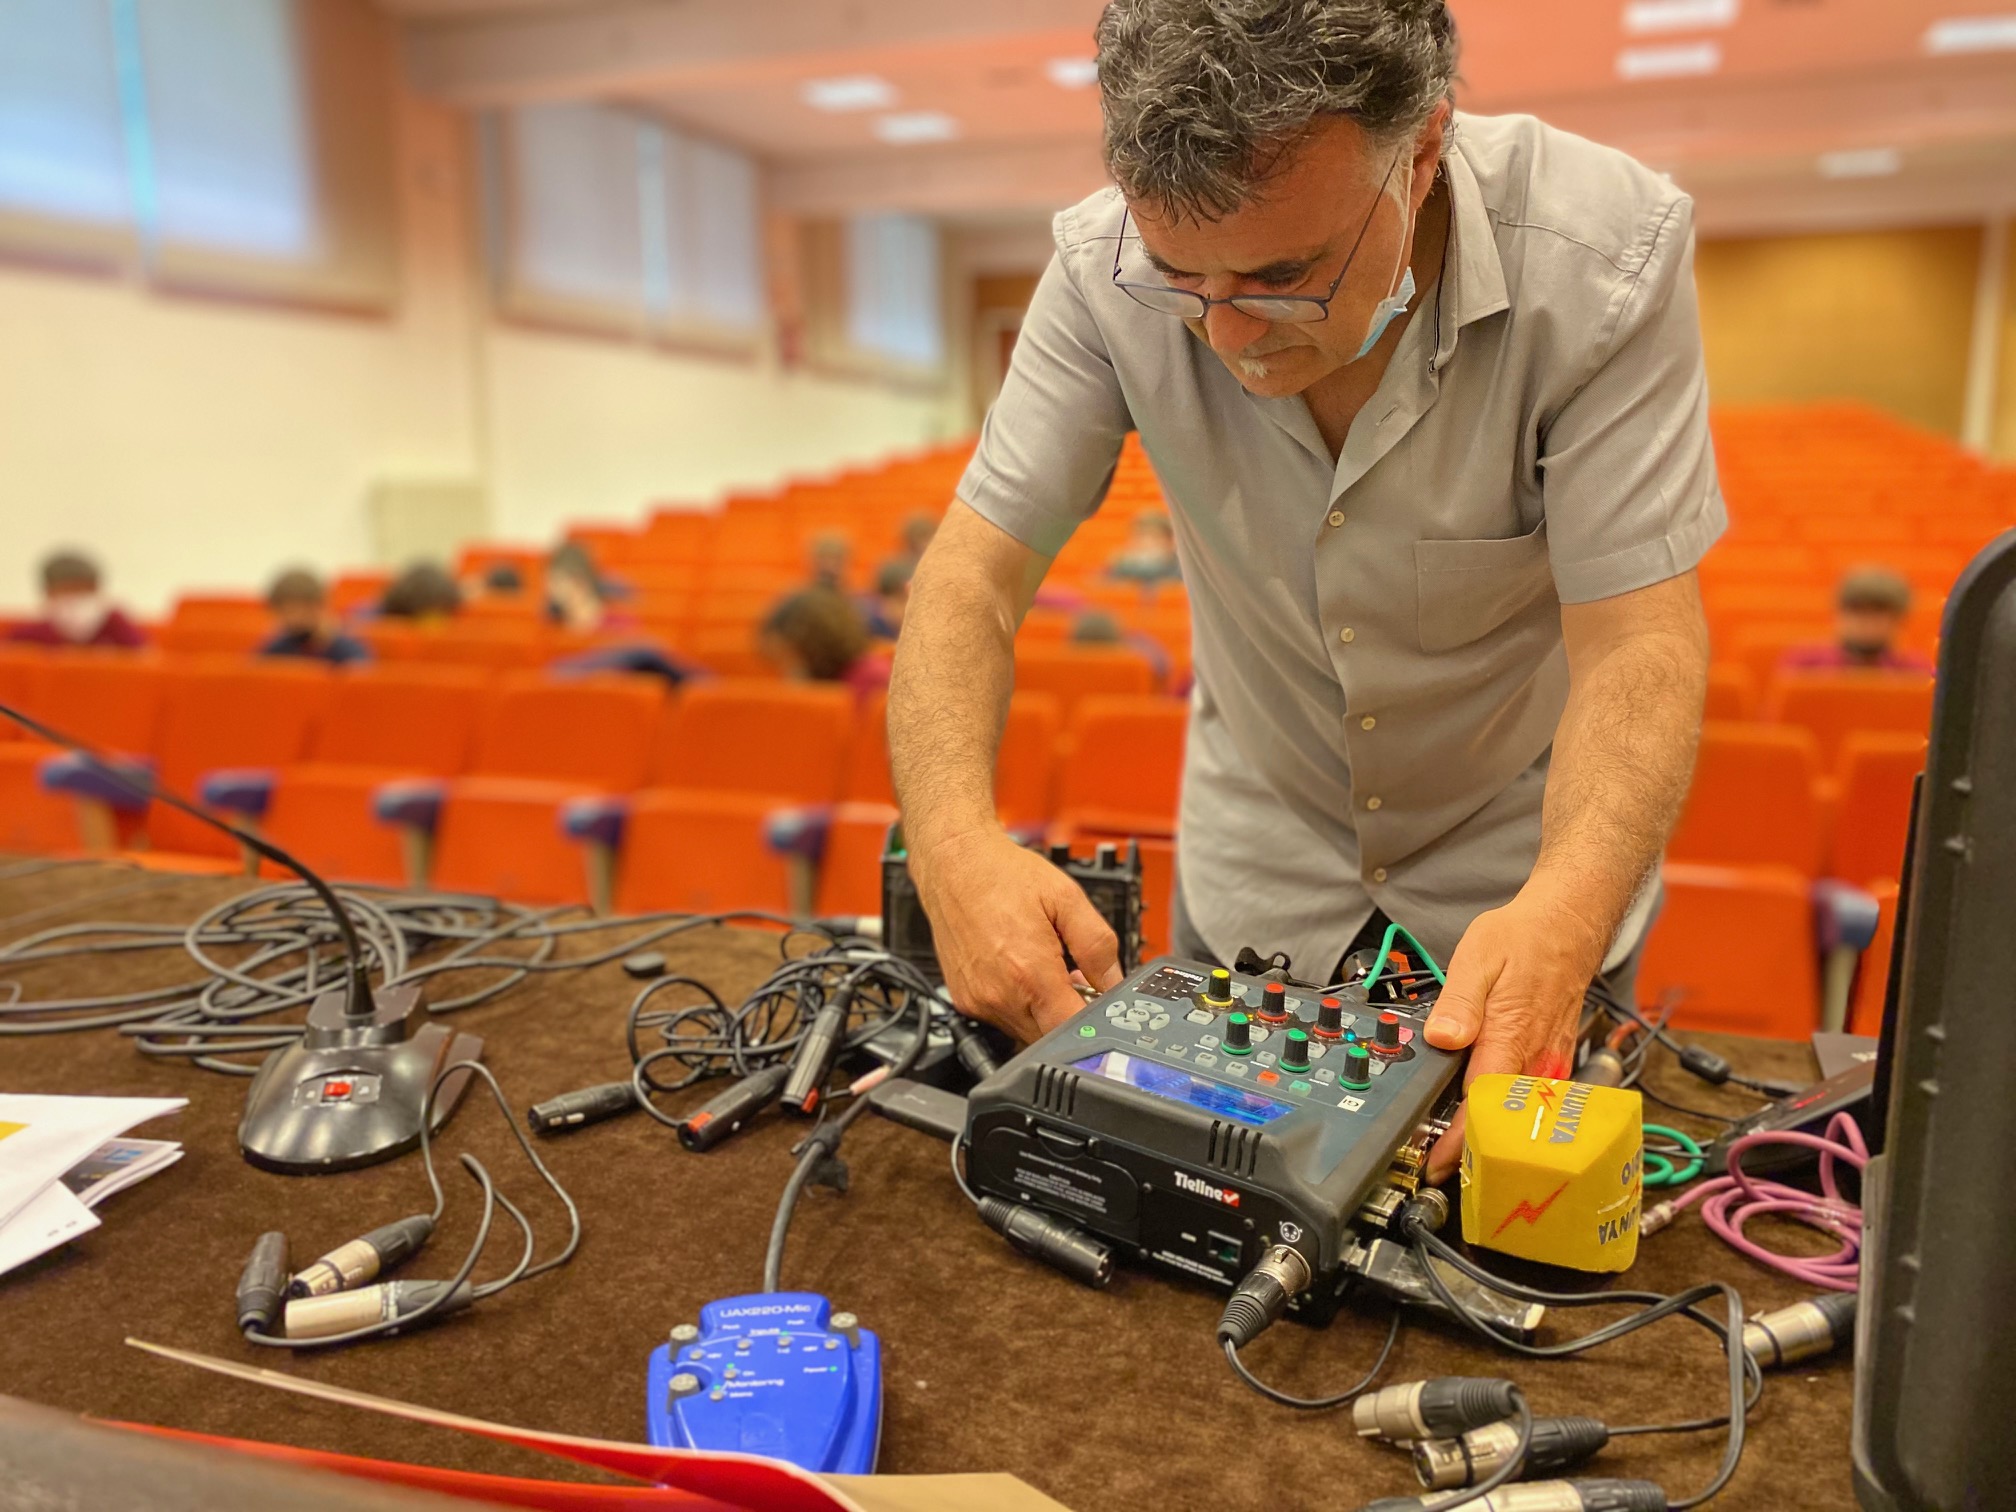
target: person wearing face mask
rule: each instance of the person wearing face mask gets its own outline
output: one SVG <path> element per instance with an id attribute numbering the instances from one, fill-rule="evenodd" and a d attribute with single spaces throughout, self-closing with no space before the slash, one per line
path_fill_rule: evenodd
<path id="1" fill-rule="evenodd" d="M 1403 923 L 1449 970 L 1427 1035 L 1438 1046 L 1472 1048 L 1468 1073 L 1567 1070 L 1586 986 L 1599 977 L 1625 1000 L 1657 896 L 1658 859 L 1688 782 L 1706 689 L 1707 641 L 1694 567 L 1726 525 L 1711 445 L 1693 278 L 1691 201 L 1668 181 L 1625 156 L 1524 117 L 1482 118 L 1453 111 L 1458 39 L 1443 0 L 1110 0 L 1096 30 L 1109 187 L 1067 211 L 974 457 L 918 573 L 894 668 L 888 737 L 912 864 L 954 1000 L 1027 1040 L 1078 1009 L 1064 949 L 1097 988 L 1117 982 L 1115 940 L 1063 873 L 1007 837 L 995 817 L 989 777 L 1013 674 L 1012 635 L 1052 557 L 1101 502 L 1126 435 L 1135 431 L 1166 493 L 1192 612 L 1195 669 L 1171 923 L 1177 954 L 1228 961 L 1243 947 L 1288 954 L 1300 979 L 1330 981 L 1342 958 Z M 1454 1132 L 1432 1159 L 1445 1176 L 1461 1152 Z"/>
<path id="2" fill-rule="evenodd" d="M 12 626 L 6 637 L 11 641 L 57 647 L 102 647 L 137 648 L 147 643 L 143 631 L 118 607 L 109 601 L 102 592 L 100 571 L 94 561 L 80 552 L 65 550 L 51 554 L 42 564 L 40 575 L 43 595 L 42 615 L 37 619 Z"/>

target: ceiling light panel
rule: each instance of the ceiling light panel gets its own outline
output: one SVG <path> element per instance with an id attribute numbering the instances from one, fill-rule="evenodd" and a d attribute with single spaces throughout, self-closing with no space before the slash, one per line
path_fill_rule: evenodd
<path id="1" fill-rule="evenodd" d="M 1719 69 L 1722 59 L 1721 46 L 1714 41 L 1623 48 L 1617 58 L 1617 71 L 1620 78 L 1629 81 L 1652 80 L 1700 76 L 1713 73 Z"/>
<path id="2" fill-rule="evenodd" d="M 886 109 L 897 102 L 897 90 L 889 82 L 876 76 L 863 74 L 809 80 L 802 86 L 801 97 L 804 103 L 814 109 L 831 112 L 845 112 Z"/>
<path id="3" fill-rule="evenodd" d="M 877 118 L 873 125 L 874 135 L 884 142 L 903 145 L 954 140 L 959 134 L 958 124 L 951 116 L 935 111 L 914 111 L 888 114 Z"/>
<path id="4" fill-rule="evenodd" d="M 1818 161 L 1818 170 L 1824 178 L 1838 179 L 1886 177 L 1900 173 L 1902 166 L 1901 152 L 1893 146 L 1834 151 L 1821 155 Z"/>
<path id="5" fill-rule="evenodd" d="M 1624 31 L 1631 36 L 1725 28 L 1734 24 L 1740 12 L 1740 0 L 1629 0 L 1624 9 Z"/>
<path id="6" fill-rule="evenodd" d="M 1936 55 L 2016 50 L 2016 14 L 1957 17 L 1935 22 L 1925 33 L 1924 44 L 1926 52 Z"/>

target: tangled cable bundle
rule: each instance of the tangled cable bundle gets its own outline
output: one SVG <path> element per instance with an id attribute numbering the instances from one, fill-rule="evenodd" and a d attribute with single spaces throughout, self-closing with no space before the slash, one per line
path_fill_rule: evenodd
<path id="1" fill-rule="evenodd" d="M 143 1055 L 183 1059 L 205 1070 L 244 1077 L 256 1073 L 259 1058 L 298 1039 L 307 1004 L 342 981 L 345 962 L 341 932 L 327 907 L 307 885 L 284 883 L 260 888 L 218 904 L 187 925 L 96 922 L 51 926 L 0 948 L 0 1037 L 112 1029 L 132 1039 Z M 430 999 L 429 1010 L 438 1016 L 489 1001 L 535 974 L 586 969 L 616 961 L 648 945 L 695 928 L 742 921 L 792 925 L 794 921 L 759 912 L 568 919 L 578 905 L 537 911 L 474 895 L 421 893 L 351 885 L 335 890 L 359 940 L 367 973 L 382 987 L 458 972 L 496 973 L 494 978 L 453 997 Z M 164 985 L 82 998 L 37 999 L 13 972 L 55 962 L 179 951 L 193 971 Z M 583 954 L 560 955 L 563 940 L 626 930 L 616 943 Z"/>
<path id="2" fill-rule="evenodd" d="M 1726 1175 L 1705 1182 L 1646 1212 L 1642 1232 L 1652 1234 L 1690 1207 L 1697 1206 L 1710 1229 L 1737 1251 L 1793 1278 L 1821 1288 L 1853 1293 L 1858 1285 L 1862 1214 L 1859 1204 L 1841 1191 L 1840 1172 L 1844 1166 L 1861 1175 L 1869 1155 L 1860 1129 L 1851 1116 L 1838 1112 L 1829 1122 L 1825 1136 L 1793 1131 L 1763 1131 L 1734 1140 L 1728 1149 Z M 1818 1152 L 1820 1194 L 1745 1174 L 1741 1164 L 1744 1153 L 1769 1145 L 1792 1145 Z M 1746 1232 L 1747 1223 L 1771 1214 L 1822 1232 L 1840 1242 L 1835 1253 L 1817 1257 L 1797 1256 L 1770 1249 Z"/>

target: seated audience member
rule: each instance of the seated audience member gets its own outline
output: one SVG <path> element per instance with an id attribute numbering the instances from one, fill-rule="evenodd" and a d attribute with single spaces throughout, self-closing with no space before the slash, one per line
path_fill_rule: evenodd
<path id="1" fill-rule="evenodd" d="M 75 551 L 59 551 L 46 558 L 40 571 L 43 594 L 42 615 L 37 619 L 12 626 L 6 637 L 13 641 L 52 646 L 138 647 L 145 644 L 145 634 L 123 611 L 102 596 L 100 571 L 91 559 Z"/>
<path id="2" fill-rule="evenodd" d="M 816 586 L 791 595 L 772 611 L 759 630 L 759 646 L 763 655 L 787 677 L 793 679 L 844 683 L 861 692 L 888 685 L 889 658 L 872 652 L 869 630 L 856 604 L 843 593 Z"/>
<path id="3" fill-rule="evenodd" d="M 894 640 L 898 636 L 906 609 L 913 568 L 899 559 L 893 559 L 879 567 L 873 594 L 864 603 L 867 627 L 872 637 L 883 640 Z"/>
<path id="4" fill-rule="evenodd" d="M 525 587 L 524 578 L 519 568 L 512 562 L 498 561 L 487 567 L 477 580 L 477 590 L 480 596 L 488 598 L 516 598 L 523 594 Z"/>
<path id="5" fill-rule="evenodd" d="M 563 629 L 579 633 L 593 633 L 612 626 L 613 616 L 609 613 L 607 587 L 589 553 L 577 543 L 567 541 L 557 548 L 548 559 L 546 573 L 546 611 L 548 620 Z"/>
<path id="6" fill-rule="evenodd" d="M 1072 646 L 1115 646 L 1135 650 L 1147 659 L 1159 684 L 1168 681 L 1169 661 L 1167 650 L 1158 642 L 1145 634 L 1128 632 L 1117 617 L 1105 610 L 1093 608 L 1081 611 L 1074 617 L 1067 641 Z"/>
<path id="7" fill-rule="evenodd" d="M 809 549 L 811 586 L 844 592 L 851 559 L 851 544 L 847 536 L 838 532 L 826 531 L 813 536 Z"/>
<path id="8" fill-rule="evenodd" d="M 452 617 L 458 612 L 461 602 L 461 591 L 453 576 L 438 563 L 420 562 L 407 567 L 391 583 L 381 601 L 378 612 L 381 618 L 432 621 Z"/>
<path id="9" fill-rule="evenodd" d="M 1107 568 L 1107 575 L 1118 580 L 1139 583 L 1145 586 L 1180 580 L 1181 575 L 1174 543 L 1173 528 L 1167 516 L 1159 512 L 1147 511 L 1136 516 L 1128 540 Z"/>
<path id="10" fill-rule="evenodd" d="M 933 516 L 921 511 L 907 516 L 901 528 L 901 550 L 889 559 L 885 566 L 904 565 L 913 573 L 935 533 L 937 526 Z"/>
<path id="11" fill-rule="evenodd" d="M 325 585 L 315 573 L 304 569 L 292 569 L 281 573 L 268 589 L 266 601 L 277 622 L 275 633 L 257 649 L 260 656 L 321 659 L 338 665 L 369 659 L 368 647 L 342 631 L 328 607 Z"/>
<path id="12" fill-rule="evenodd" d="M 1855 569 L 1843 579 L 1837 594 L 1838 613 L 1835 643 L 1788 649 L 1779 666 L 1784 670 L 1866 669 L 1931 672 L 1931 663 L 1915 653 L 1898 649 L 1895 642 L 1909 611 L 1911 592 L 1908 582 L 1896 572 L 1879 566 Z"/>

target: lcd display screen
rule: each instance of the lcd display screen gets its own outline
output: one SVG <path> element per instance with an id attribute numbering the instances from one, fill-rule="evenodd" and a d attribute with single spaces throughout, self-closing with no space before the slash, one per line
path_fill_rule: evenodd
<path id="1" fill-rule="evenodd" d="M 1180 1102 L 1255 1126 L 1264 1125 L 1293 1110 L 1290 1104 L 1214 1082 L 1161 1063 L 1117 1051 L 1105 1051 L 1073 1063 L 1073 1070 L 1132 1086 L 1156 1096 Z"/>

